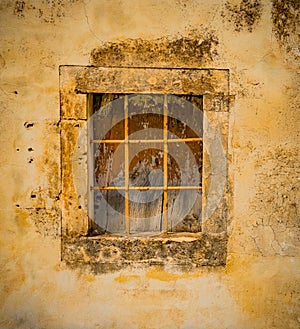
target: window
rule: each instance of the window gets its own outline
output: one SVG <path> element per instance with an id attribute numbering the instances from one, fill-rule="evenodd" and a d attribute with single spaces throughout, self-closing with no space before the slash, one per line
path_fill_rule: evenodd
<path id="1" fill-rule="evenodd" d="M 93 163 L 91 167 L 90 178 L 91 191 L 90 200 L 93 204 L 90 216 L 92 220 L 90 229 L 92 236 L 109 232 L 130 235 L 142 235 L 147 236 L 155 234 L 171 232 L 201 232 L 202 151 L 202 97 L 192 96 L 178 96 L 163 94 L 134 94 L 128 95 L 106 94 L 92 94 L 93 113 L 90 119 L 92 128 L 89 137 Z"/>
<path id="2" fill-rule="evenodd" d="M 229 76 L 226 70 L 131 68 L 117 68 L 62 66 L 60 70 L 62 168 L 62 258 L 71 266 L 84 265 L 92 267 L 96 272 L 118 269 L 128 264 L 135 263 L 184 266 L 221 265 L 225 263 L 226 253 L 229 192 L 227 168 L 228 160 L 228 86 Z"/>

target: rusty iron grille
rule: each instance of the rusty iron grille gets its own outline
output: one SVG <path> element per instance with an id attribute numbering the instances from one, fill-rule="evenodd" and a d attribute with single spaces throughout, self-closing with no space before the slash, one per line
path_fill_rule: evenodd
<path id="1" fill-rule="evenodd" d="M 92 195 L 90 204 L 91 230 L 93 234 L 118 233 L 125 235 L 149 235 L 158 233 L 177 232 L 201 232 L 202 184 L 203 129 L 202 120 L 202 96 L 186 96 L 143 94 L 128 95 L 114 94 L 93 94 L 90 126 L 88 136 L 91 168 L 90 172 L 90 191 Z"/>

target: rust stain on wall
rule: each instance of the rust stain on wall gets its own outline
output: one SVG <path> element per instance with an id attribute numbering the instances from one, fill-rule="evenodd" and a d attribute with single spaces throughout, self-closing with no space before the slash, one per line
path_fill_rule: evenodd
<path id="1" fill-rule="evenodd" d="M 117 282 L 122 284 L 127 283 L 131 281 L 136 281 L 140 279 L 140 277 L 141 276 L 132 274 L 130 275 L 126 275 L 122 273 L 119 273 L 121 274 L 114 279 Z"/>
<path id="2" fill-rule="evenodd" d="M 198 272 L 200 271 L 195 272 L 175 273 L 170 272 L 159 268 L 151 268 L 150 270 L 146 272 L 146 278 L 165 282 L 170 282 L 184 279 L 197 278 L 202 276 L 204 272 Z"/>

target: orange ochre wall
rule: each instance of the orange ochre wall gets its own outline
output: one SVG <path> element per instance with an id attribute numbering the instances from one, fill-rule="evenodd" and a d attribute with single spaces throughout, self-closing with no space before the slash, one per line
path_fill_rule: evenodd
<path id="1" fill-rule="evenodd" d="M 1 158 L 0 293 L 0 326 L 4 329 L 16 328 L 45 329 L 91 328 L 170 329 L 179 328 L 194 329 L 271 329 L 300 328 L 299 274 L 299 183 L 299 71 L 299 0 L 89 0 L 2 0 L 0 4 L 1 43 L 0 56 L 1 82 Z M 230 174 L 232 186 L 228 230 L 228 250 L 226 266 L 198 268 L 192 271 L 152 267 L 128 267 L 121 271 L 96 275 L 87 271 L 70 269 L 61 261 L 60 218 L 60 146 L 59 65 L 89 65 L 91 51 L 109 42 L 118 44 L 130 39 L 143 39 L 150 45 L 153 39 L 200 38 L 209 35 L 215 40 L 204 53 L 203 68 L 230 69 L 230 92 L 234 100 L 230 111 L 229 128 Z"/>

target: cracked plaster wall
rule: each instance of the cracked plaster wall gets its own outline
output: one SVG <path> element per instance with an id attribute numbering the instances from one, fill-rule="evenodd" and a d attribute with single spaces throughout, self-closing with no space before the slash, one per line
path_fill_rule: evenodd
<path id="1" fill-rule="evenodd" d="M 299 25 L 295 24 L 299 16 L 299 2 L 274 0 L 150 1 L 123 1 L 5 0 L 0 2 L 1 30 L 0 66 L 1 70 L 1 230 L 1 266 L 0 321 L 2 328 L 230 328 L 238 329 L 259 328 L 298 328 L 300 323 L 299 294 L 299 94 Z M 133 268 L 111 274 L 99 275 L 67 268 L 60 260 L 60 213 L 61 205 L 58 66 L 70 64 L 89 65 L 91 51 L 101 46 L 104 51 L 112 44 L 119 50 L 126 44 L 136 44 L 131 39 L 145 39 L 151 46 L 160 39 L 175 45 L 177 39 L 203 41 L 209 35 L 212 41 L 197 58 L 202 67 L 225 68 L 230 70 L 230 91 L 236 98 L 230 114 L 230 138 L 229 145 L 232 161 L 229 168 L 233 183 L 232 211 L 228 229 L 229 234 L 227 267 L 202 268 L 189 272 L 179 272 L 173 269 Z M 124 58 L 128 63 L 140 60 L 132 54 Z M 183 60 L 192 65 L 195 59 L 191 54 Z M 176 56 L 163 58 L 176 66 Z M 190 42 L 179 43 L 181 49 Z"/>

